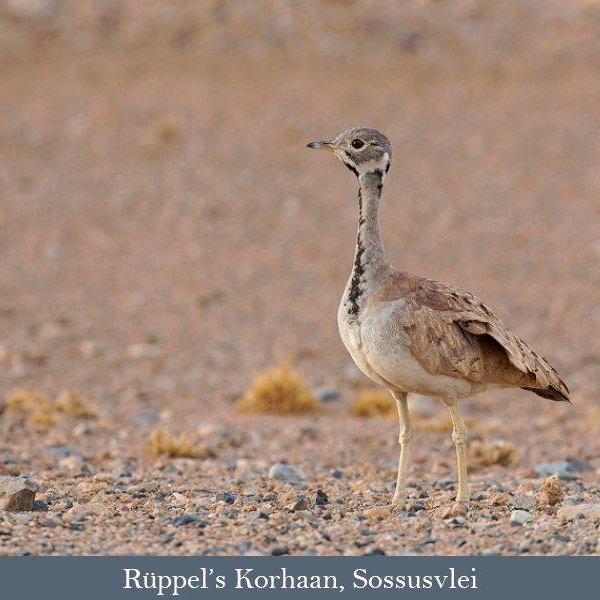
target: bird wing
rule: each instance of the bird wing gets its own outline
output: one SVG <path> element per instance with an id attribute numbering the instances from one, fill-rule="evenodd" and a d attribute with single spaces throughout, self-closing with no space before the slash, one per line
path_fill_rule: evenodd
<path id="1" fill-rule="evenodd" d="M 510 330 L 490 308 L 474 295 L 444 283 L 399 272 L 393 275 L 388 289 L 395 288 L 401 293 L 405 308 L 397 318 L 401 321 L 398 325 L 406 331 L 412 354 L 428 372 L 462 378 L 479 383 L 494 383 L 521 387 L 555 400 L 568 400 L 569 390 L 552 365 Z"/>

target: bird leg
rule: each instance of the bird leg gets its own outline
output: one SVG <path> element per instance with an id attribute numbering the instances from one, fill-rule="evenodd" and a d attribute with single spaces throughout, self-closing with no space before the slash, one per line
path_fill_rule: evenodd
<path id="1" fill-rule="evenodd" d="M 467 454 L 466 450 L 467 430 L 461 415 L 457 403 L 449 406 L 453 424 L 452 439 L 455 445 L 457 461 L 458 481 L 458 491 L 456 501 L 461 502 L 469 502 L 469 496 L 467 466 Z"/>
<path id="2" fill-rule="evenodd" d="M 404 497 L 406 475 L 410 442 L 414 435 L 414 430 L 411 421 L 408 406 L 407 394 L 391 391 L 392 395 L 396 402 L 398 412 L 400 427 L 399 441 L 400 451 L 396 487 L 392 502 L 393 507 L 399 505 Z"/>

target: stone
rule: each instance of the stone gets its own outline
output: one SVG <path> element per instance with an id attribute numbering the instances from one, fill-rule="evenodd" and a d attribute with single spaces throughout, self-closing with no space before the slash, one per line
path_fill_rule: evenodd
<path id="1" fill-rule="evenodd" d="M 331 476 L 335 479 L 340 479 L 343 477 L 343 473 L 342 471 L 338 469 L 334 469 L 331 473 Z"/>
<path id="2" fill-rule="evenodd" d="M 63 517 L 63 521 L 68 524 L 71 523 L 79 522 L 91 516 L 101 515 L 107 511 L 104 505 L 100 503 L 88 503 L 86 504 L 77 504 L 67 511 Z"/>
<path id="3" fill-rule="evenodd" d="M 27 478 L 11 476 L 0 476 L 0 510 L 16 512 L 23 511 L 30 511 L 34 508 L 35 495 L 39 489 L 39 485 L 33 481 Z"/>
<path id="4" fill-rule="evenodd" d="M 377 506 L 364 510 L 363 514 L 367 519 L 374 520 L 383 520 L 388 518 L 392 516 L 392 511 L 390 507 L 386 506 Z"/>
<path id="5" fill-rule="evenodd" d="M 305 510 L 309 508 L 309 501 L 307 497 L 301 494 L 299 494 L 296 499 L 295 503 L 291 506 L 291 510 L 295 512 L 296 511 L 301 511 Z"/>
<path id="6" fill-rule="evenodd" d="M 560 521 L 565 522 L 575 520 L 581 515 L 586 519 L 595 523 L 600 523 L 600 504 L 579 504 L 577 505 L 570 505 L 561 507 L 557 513 L 557 517 Z"/>
<path id="7" fill-rule="evenodd" d="M 491 502 L 495 506 L 505 506 L 510 502 L 511 498 L 509 494 L 502 492 L 498 492 L 492 496 Z"/>
<path id="8" fill-rule="evenodd" d="M 341 397 L 341 392 L 339 389 L 331 387 L 321 387 L 314 390 L 314 394 L 317 399 L 322 402 L 329 402 L 337 399 Z"/>
<path id="9" fill-rule="evenodd" d="M 171 522 L 175 527 L 179 527 L 194 523 L 199 523 L 201 520 L 199 514 L 183 514 L 177 516 L 173 518 Z"/>
<path id="10" fill-rule="evenodd" d="M 318 489 L 316 493 L 315 505 L 318 506 L 323 506 L 329 503 L 329 499 L 326 493 L 320 489 Z"/>
<path id="11" fill-rule="evenodd" d="M 559 461 L 547 463 L 539 463 L 535 465 L 533 470 L 537 475 L 544 476 L 549 476 L 556 475 L 562 479 L 566 480 L 570 480 L 578 478 L 577 473 L 587 471 L 593 471 L 594 467 L 585 461 L 574 459 L 568 459 L 565 461 Z"/>
<path id="12" fill-rule="evenodd" d="M 76 475 L 79 474 L 92 474 L 92 470 L 89 466 L 80 455 L 76 454 L 72 454 L 59 460 L 58 464 L 59 468 L 63 469 L 72 473 Z"/>
<path id="13" fill-rule="evenodd" d="M 233 493 L 227 492 L 220 492 L 216 494 L 216 500 L 219 501 L 223 502 L 227 504 L 232 504 L 236 501 L 236 497 Z"/>
<path id="14" fill-rule="evenodd" d="M 293 466 L 281 463 L 275 463 L 270 469 L 268 475 L 269 479 L 285 481 L 289 483 L 299 483 L 304 481 L 304 476 L 300 471 Z"/>
<path id="15" fill-rule="evenodd" d="M 512 525 L 521 526 L 529 523 L 534 520 L 533 516 L 528 511 L 524 510 L 513 510 L 510 517 L 510 521 Z"/>
<path id="16" fill-rule="evenodd" d="M 523 494 L 515 496 L 508 503 L 509 508 L 516 510 L 522 510 L 531 512 L 537 508 L 537 502 L 533 494 Z"/>
<path id="17" fill-rule="evenodd" d="M 467 506 L 463 503 L 459 502 L 455 502 L 449 506 L 442 509 L 441 514 L 442 519 L 446 519 L 458 517 L 465 517 L 467 514 Z"/>
<path id="18" fill-rule="evenodd" d="M 289 548 L 286 546 L 276 546 L 278 547 L 274 547 L 271 551 L 271 555 L 274 556 L 280 556 L 289 554 Z"/>

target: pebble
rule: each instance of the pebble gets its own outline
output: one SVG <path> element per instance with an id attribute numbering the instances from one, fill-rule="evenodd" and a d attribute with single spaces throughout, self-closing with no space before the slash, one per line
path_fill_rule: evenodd
<path id="1" fill-rule="evenodd" d="M 158 482 L 154 481 L 148 481 L 135 484 L 131 485 L 127 487 L 126 492 L 129 494 L 144 493 L 148 493 L 158 491 L 159 487 Z"/>
<path id="2" fill-rule="evenodd" d="M 465 504 L 460 502 L 455 502 L 449 506 L 442 509 L 441 514 L 442 519 L 447 519 L 457 517 L 465 517 L 467 514 L 467 508 Z"/>
<path id="3" fill-rule="evenodd" d="M 59 468 L 66 470 L 74 474 L 92 474 L 92 470 L 89 465 L 85 462 L 81 456 L 76 454 L 72 454 L 68 456 L 61 459 L 58 464 Z"/>
<path id="4" fill-rule="evenodd" d="M 337 399 L 341 397 L 341 392 L 339 389 L 332 387 L 321 387 L 314 390 L 314 394 L 317 399 L 322 402 L 327 402 L 332 401 Z"/>
<path id="5" fill-rule="evenodd" d="M 334 469 L 331 473 L 331 476 L 335 479 L 341 479 L 343 475 L 343 473 L 342 471 L 338 469 Z"/>
<path id="6" fill-rule="evenodd" d="M 291 506 L 291 510 L 295 512 L 296 511 L 301 511 L 305 510 L 309 508 L 309 501 L 307 497 L 301 494 L 296 497 L 295 503 Z"/>
<path id="7" fill-rule="evenodd" d="M 592 465 L 585 461 L 574 459 L 567 459 L 569 460 L 546 463 L 539 463 L 535 465 L 533 470 L 537 475 L 544 476 L 549 476 L 556 475 L 562 479 L 569 480 L 578 478 L 577 473 L 587 471 L 593 471 L 594 469 Z"/>
<path id="8" fill-rule="evenodd" d="M 269 479 L 273 479 L 277 480 L 286 481 L 289 483 L 299 483 L 304 481 L 304 476 L 300 471 L 293 466 L 281 463 L 275 463 L 270 469 L 268 475 Z"/>
<path id="9" fill-rule="evenodd" d="M 512 497 L 508 494 L 503 492 L 499 492 L 493 495 L 491 501 L 494 506 L 506 506 L 510 501 Z"/>
<path id="10" fill-rule="evenodd" d="M 532 522 L 534 519 L 532 515 L 528 511 L 524 510 L 514 510 L 511 514 L 510 519 L 511 524 L 520 526 Z"/>
<path id="11" fill-rule="evenodd" d="M 274 547 L 271 551 L 271 555 L 274 556 L 278 556 L 287 555 L 289 554 L 289 550 L 288 546 L 276 546 L 278 547 Z"/>
<path id="12" fill-rule="evenodd" d="M 580 515 L 587 519 L 596 523 L 600 523 L 600 504 L 579 504 L 575 505 L 564 506 L 559 509 L 557 513 L 558 519 L 563 522 L 575 520 Z"/>
<path id="13" fill-rule="evenodd" d="M 187 513 L 189 514 L 184 514 L 176 516 L 177 517 L 172 518 L 171 523 L 176 527 L 184 526 L 193 523 L 198 523 L 202 520 L 198 514 L 191 514 Z"/>
<path id="14" fill-rule="evenodd" d="M 315 505 L 318 506 L 323 506 L 329 503 L 329 499 L 326 493 L 320 489 L 318 489 L 316 493 Z"/>
<path id="15" fill-rule="evenodd" d="M 236 497 L 233 493 L 227 492 L 220 492 L 216 494 L 216 500 L 219 501 L 224 502 L 227 504 L 232 504 L 236 501 Z"/>
<path id="16" fill-rule="evenodd" d="M 10 476 L 0 476 L 0 510 L 16 512 L 21 511 L 29 511 L 33 509 L 36 494 L 39 489 L 39 485 L 33 481 L 27 478 Z"/>
<path id="17" fill-rule="evenodd" d="M 511 499 L 508 503 L 509 508 L 516 510 L 529 511 L 535 510 L 537 507 L 537 502 L 533 494 L 521 494 L 523 495 L 518 495 Z"/>
<path id="18" fill-rule="evenodd" d="M 100 503 L 88 503 L 86 504 L 79 504 L 75 505 L 64 514 L 63 521 L 66 523 L 73 523 L 78 522 L 90 516 L 101 515 L 106 511 L 105 507 Z"/>

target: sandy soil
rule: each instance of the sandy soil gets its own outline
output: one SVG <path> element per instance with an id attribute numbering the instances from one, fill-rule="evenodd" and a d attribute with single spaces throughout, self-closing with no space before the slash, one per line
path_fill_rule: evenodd
<path id="1" fill-rule="evenodd" d="M 1 69 L 0 110 L 0 397 L 25 387 L 53 396 L 65 389 L 76 390 L 100 413 L 95 421 L 62 416 L 52 426 L 37 426 L 9 410 L 0 415 L 0 471 L 29 476 L 43 486 L 33 513 L 0 513 L 0 554 L 271 554 L 473 554 L 592 554 L 600 552 L 600 533 L 593 519 L 560 520 L 556 510 L 575 503 L 599 503 L 600 462 L 600 243 L 597 236 L 600 208 L 600 7 L 594 2 L 500 2 L 407 3 L 388 15 L 370 4 L 313 0 L 294 10 L 259 8 L 239 14 L 230 2 L 216 2 L 209 16 L 166 10 L 160 1 L 149 3 L 155 11 L 132 18 L 124 1 L 118 18 L 95 13 L 94 3 L 81 2 L 88 12 L 67 11 L 43 18 L 3 13 L 0 22 Z M 395 477 L 397 426 L 394 420 L 353 418 L 349 405 L 359 389 L 371 386 L 355 369 L 338 338 L 334 314 L 351 265 L 356 219 L 354 180 L 336 161 L 305 149 L 304 143 L 362 123 L 383 129 L 394 143 L 394 161 L 386 189 L 383 223 L 387 252 L 396 266 L 457 284 L 480 295 L 516 331 L 556 365 L 572 389 L 573 407 L 552 403 L 522 391 L 487 393 L 463 403 L 472 439 L 508 441 L 518 449 L 517 465 L 484 467 L 471 474 L 475 500 L 467 516 L 440 518 L 454 490 L 454 455 L 444 407 L 420 398 L 412 403 L 418 415 L 408 509 L 392 513 L 383 507 L 390 499 Z M 315 389 L 327 385 L 342 393 L 316 416 L 269 417 L 237 415 L 232 406 L 262 368 L 289 359 Z M 580 460 L 589 468 L 562 482 L 565 498 L 559 506 L 530 508 L 532 523 L 511 525 L 511 510 L 546 479 L 533 470 L 540 462 Z M 145 452 L 147 435 L 159 424 L 203 443 L 215 455 L 205 459 L 154 459 Z M 288 463 L 302 472 L 305 480 L 294 485 L 268 478 L 274 463 Z M 508 493 L 512 506 L 492 506 L 497 493 Z"/>

